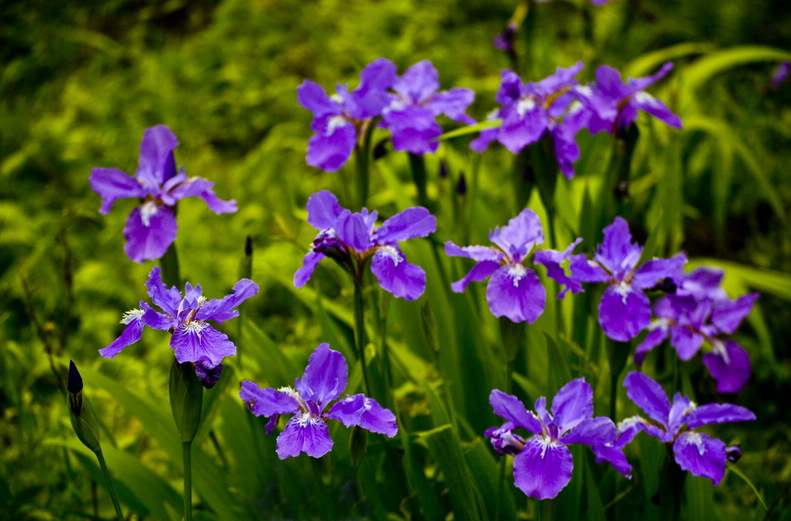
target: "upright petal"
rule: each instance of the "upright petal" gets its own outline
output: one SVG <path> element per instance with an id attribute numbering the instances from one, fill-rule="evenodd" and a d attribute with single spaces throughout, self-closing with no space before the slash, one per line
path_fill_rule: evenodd
<path id="1" fill-rule="evenodd" d="M 146 282 L 147 292 L 151 298 L 153 303 L 161 309 L 174 320 L 177 316 L 182 298 L 181 292 L 175 287 L 168 289 L 161 279 L 161 268 L 155 265 L 151 270 L 148 278 Z"/>
<path id="2" fill-rule="evenodd" d="M 594 259 L 605 268 L 618 280 L 622 280 L 625 275 L 632 272 L 640 259 L 642 248 L 636 244 L 632 243 L 632 239 L 628 224 L 623 218 L 617 216 L 612 224 L 603 229 L 604 239 L 597 249 Z"/>
<path id="3" fill-rule="evenodd" d="M 389 410 L 384 408 L 374 400 L 366 397 L 362 394 L 356 394 L 339 401 L 334 404 L 325 416 L 341 421 L 347 427 L 358 426 L 375 433 L 384 434 L 391 438 L 397 434 L 396 416 Z"/>
<path id="4" fill-rule="evenodd" d="M 516 397 L 508 394 L 496 389 L 490 392 L 489 402 L 493 409 L 494 413 L 511 423 L 516 427 L 520 427 L 525 429 L 534 434 L 540 434 L 543 430 L 542 425 L 538 418 L 531 413 L 527 411 L 523 403 Z"/>
<path id="5" fill-rule="evenodd" d="M 520 262 L 531 248 L 544 242 L 543 228 L 537 215 L 533 210 L 526 208 L 516 216 L 509 220 L 508 224 L 500 228 L 497 228 L 490 233 L 490 240 L 496 244 L 508 254 L 514 262 Z M 518 254 L 519 258 L 513 258 L 513 254 Z"/>
<path id="6" fill-rule="evenodd" d="M 564 385 L 557 393 L 553 399 L 551 409 L 555 424 L 561 433 L 573 428 L 579 423 L 593 416 L 593 391 L 590 385 L 582 378 L 577 378 Z"/>
<path id="7" fill-rule="evenodd" d="M 371 271 L 376 277 L 381 287 L 396 297 L 408 300 L 415 300 L 423 294 L 426 284 L 426 276 L 424 270 L 420 267 L 407 262 L 402 252 L 395 246 L 381 246 L 374 254 L 371 261 Z"/>
<path id="8" fill-rule="evenodd" d="M 414 104 L 419 104 L 428 98 L 439 89 L 438 73 L 430 61 L 424 60 L 408 68 L 402 76 L 397 78 L 393 85 L 393 90 L 410 102 Z"/>
<path id="9" fill-rule="evenodd" d="M 671 404 L 663 388 L 654 380 L 640 372 L 633 371 L 627 374 L 623 384 L 627 391 L 627 396 L 651 418 L 666 427 L 669 416 Z"/>
<path id="10" fill-rule="evenodd" d="M 296 388 L 303 400 L 316 402 L 322 408 L 341 395 L 347 384 L 348 367 L 344 358 L 340 352 L 332 350 L 327 343 L 322 343 L 312 353 L 302 378 L 297 380 Z"/>
<path id="11" fill-rule="evenodd" d="M 302 84 L 297 88 L 297 100 L 299 104 L 313 113 L 314 118 L 319 118 L 326 115 L 339 113 L 339 108 L 328 96 L 323 88 L 316 83 L 310 80 L 304 80 Z"/>
<path id="12" fill-rule="evenodd" d="M 232 356 L 236 354 L 236 347 L 225 334 L 218 331 L 205 322 L 194 321 L 189 323 L 181 325 L 175 329 L 171 338 L 170 345 L 175 351 L 176 360 L 180 363 L 189 362 L 207 361 L 213 366 L 219 365 L 225 356 Z"/>
<path id="13" fill-rule="evenodd" d="M 533 323 L 541 315 L 545 306 L 546 292 L 536 273 L 520 264 L 509 264 L 501 267 L 493 273 L 487 286 L 487 300 L 491 313 L 497 317 L 505 316 L 513 322 L 524 322 Z"/>
<path id="14" fill-rule="evenodd" d="M 361 74 L 361 81 L 359 87 L 353 91 L 351 96 L 356 106 L 355 112 L 352 116 L 359 119 L 369 119 L 378 116 L 387 105 L 389 101 L 388 89 L 392 87 L 397 77 L 397 70 L 395 65 L 390 61 L 384 58 L 378 58 L 364 68 Z"/>
<path id="15" fill-rule="evenodd" d="M 371 233 L 371 227 L 367 225 L 365 217 L 360 213 L 353 213 L 348 210 L 344 210 L 339 217 L 337 221 L 335 230 L 338 238 L 347 246 L 359 252 L 363 252 L 372 246 Z"/>
<path id="16" fill-rule="evenodd" d="M 293 395 L 285 392 L 281 392 L 272 388 L 262 388 L 251 381 L 247 380 L 242 382 L 239 396 L 243 401 L 251 412 L 257 416 L 262 416 L 269 417 L 280 414 L 298 413 L 300 409 L 298 400 Z"/>
<path id="17" fill-rule="evenodd" d="M 110 210 L 117 199 L 133 197 L 144 198 L 147 194 L 146 189 L 140 184 L 136 178 L 127 174 L 119 169 L 109 168 L 93 168 L 89 181 L 92 190 L 101 196 L 102 200 L 99 212 L 106 215 Z"/>
<path id="18" fill-rule="evenodd" d="M 522 451 L 516 455 L 513 462 L 515 485 L 529 497 L 540 499 L 550 499 L 556 497 L 560 492 L 571 480 L 573 467 L 572 455 L 568 448 L 562 443 L 549 441 L 542 436 L 538 435 L 527 441 Z"/>
<path id="19" fill-rule="evenodd" d="M 308 197 L 306 206 L 308 214 L 308 222 L 316 228 L 322 230 L 333 228 L 338 218 L 344 209 L 340 206 L 337 196 L 326 190 L 322 190 Z"/>
<path id="20" fill-rule="evenodd" d="M 650 301 L 646 295 L 641 291 L 624 284 L 616 284 L 607 287 L 603 295 L 598 308 L 600 325 L 607 336 L 614 340 L 625 342 L 637 336 L 639 332 L 649 326 L 651 317 Z"/>
<path id="21" fill-rule="evenodd" d="M 285 430 L 277 437 L 277 447 L 276 451 L 280 459 L 298 456 L 302 451 L 314 458 L 319 458 L 330 452 L 333 446 L 333 442 L 329 435 L 326 423 L 319 417 L 313 417 L 306 413 L 302 413 L 293 416 L 287 424 Z"/>
<path id="22" fill-rule="evenodd" d="M 166 125 L 158 125 L 145 130 L 140 147 L 139 164 L 135 175 L 148 190 L 161 185 L 176 174 L 176 169 L 173 151 L 179 143 L 175 135 Z"/>
<path id="23" fill-rule="evenodd" d="M 393 244 L 397 242 L 412 238 L 421 237 L 425 237 L 434 232 L 436 228 L 436 219 L 426 208 L 420 207 L 408 208 L 386 220 L 381 227 L 374 232 L 373 239 L 376 244 Z"/>
<path id="24" fill-rule="evenodd" d="M 714 485 L 718 485 L 724 476 L 727 456 L 725 449 L 725 443 L 721 440 L 710 437 L 703 433 L 687 431 L 680 434 L 676 439 L 673 446 L 675 460 L 683 470 L 687 470 L 694 475 L 711 479 Z"/>
<path id="25" fill-rule="evenodd" d="M 127 220 L 123 233 L 126 240 L 124 251 L 131 260 L 141 263 L 145 260 L 158 259 L 164 255 L 170 245 L 175 241 L 177 232 L 177 224 L 173 212 L 168 208 L 150 202 L 134 209 Z"/>

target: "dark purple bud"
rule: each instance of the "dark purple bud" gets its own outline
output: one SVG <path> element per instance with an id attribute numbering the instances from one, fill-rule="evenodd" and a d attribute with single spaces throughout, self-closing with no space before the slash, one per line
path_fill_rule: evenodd
<path id="1" fill-rule="evenodd" d="M 390 138 L 384 138 L 375 143 L 372 152 L 372 156 L 374 160 L 378 160 L 387 155 L 388 151 L 387 147 L 390 142 Z"/>
<path id="2" fill-rule="evenodd" d="M 439 171 L 439 176 L 441 179 L 446 178 L 448 174 L 446 164 L 444 160 L 440 160 Z"/>
<path id="3" fill-rule="evenodd" d="M 253 252 L 253 244 L 252 239 L 250 235 L 246 237 L 244 253 L 245 251 L 245 256 L 248 257 L 252 256 Z"/>
<path id="4" fill-rule="evenodd" d="M 771 82 L 771 88 L 776 90 L 781 86 L 788 80 L 791 75 L 791 62 L 785 61 L 780 64 L 775 70 Z"/>
<path id="5" fill-rule="evenodd" d="M 200 360 L 199 362 L 195 363 L 195 373 L 202 386 L 207 389 L 211 389 L 220 379 L 223 367 L 221 363 L 213 367 Z"/>
<path id="6" fill-rule="evenodd" d="M 507 53 L 510 54 L 514 53 L 514 45 L 518 28 L 517 24 L 513 22 L 509 22 L 501 33 L 497 34 L 492 41 L 494 47 Z"/>
<path id="7" fill-rule="evenodd" d="M 83 381 L 80 374 L 75 365 L 73 361 L 70 361 L 68 376 L 67 388 L 70 393 L 77 393 L 83 390 Z"/>
<path id="8" fill-rule="evenodd" d="M 458 182 L 456 189 L 458 194 L 462 196 L 466 195 L 467 190 L 466 179 L 464 173 L 460 173 L 459 179 Z"/>
<path id="9" fill-rule="evenodd" d="M 742 455 L 742 451 L 739 445 L 730 445 L 732 446 L 727 446 L 725 450 L 728 461 L 735 463 L 740 459 Z"/>
<path id="10" fill-rule="evenodd" d="M 666 277 L 659 282 L 656 286 L 655 289 L 662 292 L 669 294 L 675 294 L 677 289 L 677 285 L 675 281 L 670 277 Z"/>
<path id="11" fill-rule="evenodd" d="M 493 427 L 485 431 L 484 436 L 489 437 L 493 448 L 500 454 L 509 454 L 514 455 L 520 453 L 524 447 L 525 441 L 523 438 L 516 434 L 508 427 L 513 425 L 508 423 L 500 427 Z"/>

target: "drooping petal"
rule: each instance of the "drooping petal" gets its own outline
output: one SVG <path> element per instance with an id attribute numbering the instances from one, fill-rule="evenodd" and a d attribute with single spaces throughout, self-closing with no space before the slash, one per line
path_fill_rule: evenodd
<path id="1" fill-rule="evenodd" d="M 550 121 L 545 109 L 528 99 L 524 99 L 503 108 L 501 112 L 502 124 L 499 129 L 497 140 L 512 153 L 517 154 L 526 146 L 537 142 L 548 128 Z"/>
<path id="2" fill-rule="evenodd" d="M 533 323 L 542 313 L 545 306 L 546 292 L 537 275 L 530 269 L 520 264 L 511 264 L 500 267 L 492 274 L 487 287 L 487 300 L 491 313 L 497 317 L 505 316 L 513 322 L 524 322 Z"/>
<path id="3" fill-rule="evenodd" d="M 571 255 L 569 265 L 572 278 L 581 282 L 586 282 L 593 283 L 610 281 L 611 277 L 602 267 L 596 264 L 589 262 L 585 254 Z"/>
<path id="4" fill-rule="evenodd" d="M 200 320 L 212 320 L 219 323 L 239 315 L 238 311 L 234 309 L 246 300 L 256 295 L 259 289 L 258 285 L 249 279 L 240 279 L 234 286 L 231 294 L 221 299 L 212 299 L 204 303 L 198 310 L 195 315 L 195 319 Z"/>
<path id="5" fill-rule="evenodd" d="M 207 361 L 214 366 L 219 365 L 225 356 L 232 356 L 236 354 L 236 347 L 225 334 L 218 331 L 205 322 L 194 321 L 181 325 L 175 329 L 171 338 L 170 345 L 175 351 L 176 360 L 180 363 L 189 362 Z"/>
<path id="6" fill-rule="evenodd" d="M 322 190 L 308 197 L 306 206 L 308 214 L 307 221 L 317 229 L 322 230 L 333 228 L 338 218 L 344 209 L 340 206 L 337 196 L 326 190 Z"/>
<path id="7" fill-rule="evenodd" d="M 679 129 L 683 126 L 680 117 L 672 112 L 662 101 L 644 92 L 637 92 L 634 96 L 632 100 L 636 108 L 648 113 L 668 125 Z"/>
<path id="8" fill-rule="evenodd" d="M 325 416 L 341 421 L 346 427 L 357 426 L 364 428 L 372 432 L 384 434 L 391 438 L 396 435 L 398 429 L 395 416 L 390 410 L 384 408 L 374 400 L 366 397 L 362 394 L 356 394 L 339 401 L 334 404 Z"/>
<path id="9" fill-rule="evenodd" d="M 598 306 L 600 324 L 605 334 L 611 339 L 623 342 L 627 341 L 638 335 L 640 331 L 649 326 L 651 317 L 650 301 L 646 295 L 641 291 L 624 284 L 616 284 L 607 287 Z"/>
<path id="10" fill-rule="evenodd" d="M 99 350 L 100 355 L 105 358 L 113 358 L 126 347 L 136 342 L 141 338 L 144 325 L 142 318 L 144 311 L 141 309 L 135 309 L 126 313 L 121 322 L 126 325 L 121 335 L 108 346 Z"/>
<path id="11" fill-rule="evenodd" d="M 540 499 L 550 499 L 556 497 L 563 488 L 570 482 L 573 468 L 572 454 L 563 443 L 546 441 L 544 437 L 537 435 L 527 441 L 522 451 L 516 455 L 513 462 L 515 485 L 529 497 Z"/>
<path id="12" fill-rule="evenodd" d="M 176 174 L 175 160 L 172 152 L 179 143 L 175 135 L 166 125 L 158 125 L 145 130 L 140 147 L 139 164 L 136 172 L 136 176 L 146 188 L 158 187 Z"/>
<path id="13" fill-rule="evenodd" d="M 726 340 L 719 347 L 703 356 L 703 362 L 717 383 L 717 391 L 721 393 L 737 393 L 741 389 L 749 378 L 751 370 L 749 355 L 739 344 L 731 340 Z"/>
<path id="14" fill-rule="evenodd" d="M 582 286 L 579 281 L 567 275 L 565 271 L 560 264 L 570 257 L 573 250 L 582 239 L 578 238 L 565 250 L 561 252 L 554 250 L 537 250 L 534 256 L 534 261 L 545 266 L 547 270 L 547 275 L 558 283 L 564 286 L 557 296 L 559 299 L 564 297 L 566 293 L 570 290 L 574 293 L 582 292 Z"/>
<path id="15" fill-rule="evenodd" d="M 727 455 L 725 449 L 725 443 L 721 440 L 709 436 L 703 433 L 687 431 L 680 434 L 676 439 L 673 446 L 675 460 L 683 470 L 687 470 L 694 475 L 711 479 L 715 486 L 719 484 L 725 473 Z"/>
<path id="16" fill-rule="evenodd" d="M 631 479 L 632 466 L 628 461 L 623 451 L 623 448 L 611 443 L 603 445 L 594 445 L 592 448 L 593 452 L 596 457 L 595 461 L 600 464 L 607 462 L 611 464 L 614 469 L 628 479 Z"/>
<path id="17" fill-rule="evenodd" d="M 592 417 L 593 413 L 593 391 L 590 385 L 582 378 L 577 378 L 564 385 L 557 393 L 552 401 L 551 411 L 554 418 L 554 422 L 560 433 L 572 429 L 579 423 Z"/>
<path id="18" fill-rule="evenodd" d="M 499 128 L 488 128 L 481 131 L 478 137 L 474 139 L 470 142 L 470 148 L 476 152 L 481 153 L 485 151 L 491 143 L 491 142 L 496 140 L 499 134 Z"/>
<path id="19" fill-rule="evenodd" d="M 344 358 L 340 352 L 332 350 L 327 343 L 321 343 L 309 357 L 309 361 L 302 378 L 297 380 L 296 388 L 303 400 L 316 402 L 322 408 L 341 395 L 347 384 L 348 367 Z"/>
<path id="20" fill-rule="evenodd" d="M 454 88 L 447 91 L 436 93 L 424 106 L 436 114 L 443 114 L 456 121 L 472 125 L 476 121 L 466 114 L 466 109 L 474 101 L 475 95 L 474 91 L 464 88 Z"/>
<path id="21" fill-rule="evenodd" d="M 197 177 L 192 177 L 183 182 L 179 183 L 163 195 L 162 199 L 165 204 L 172 205 L 179 200 L 188 197 L 195 196 L 203 199 L 206 203 L 210 210 L 217 214 L 232 213 L 236 212 L 237 208 L 235 200 L 225 201 L 216 196 L 213 190 L 214 183 L 205 179 Z"/>
<path id="22" fill-rule="evenodd" d="M 436 218 L 426 209 L 422 207 L 411 207 L 387 219 L 374 233 L 374 242 L 377 244 L 393 244 L 397 242 L 412 238 L 425 237 L 434 232 L 436 228 Z"/>
<path id="23" fill-rule="evenodd" d="M 585 419 L 580 422 L 573 427 L 570 432 L 561 438 L 562 442 L 567 445 L 577 443 L 593 446 L 606 444 L 615 442 L 618 436 L 618 433 L 615 425 L 609 417 L 594 417 Z"/>
<path id="24" fill-rule="evenodd" d="M 496 389 L 490 392 L 489 402 L 493 409 L 494 413 L 515 425 L 514 426 L 523 428 L 534 434 L 540 434 L 543 430 L 541 422 L 531 413 L 527 411 L 523 403 L 516 397 L 508 394 Z"/>
<path id="25" fill-rule="evenodd" d="M 670 327 L 671 339 L 671 344 L 676 350 L 680 359 L 686 361 L 690 360 L 696 354 L 703 343 L 704 339 L 703 335 L 685 326 Z"/>
<path id="26" fill-rule="evenodd" d="M 152 201 L 134 209 L 127 220 L 123 233 L 126 240 L 124 251 L 131 260 L 141 263 L 145 260 L 158 259 L 162 257 L 168 248 L 176 239 L 177 227 L 175 216 L 169 208 L 156 205 Z"/>
<path id="27" fill-rule="evenodd" d="M 248 380 L 242 382 L 239 396 L 251 412 L 257 416 L 261 416 L 270 417 L 274 415 L 296 413 L 300 410 L 298 401 L 294 395 L 271 388 L 262 388 L 253 382 Z"/>
<path id="28" fill-rule="evenodd" d="M 93 168 L 89 181 L 92 190 L 101 196 L 102 200 L 99 212 L 106 215 L 110 210 L 117 199 L 133 197 L 144 198 L 147 194 L 146 189 L 140 184 L 136 178 L 118 169 L 110 168 Z"/>
<path id="29" fill-rule="evenodd" d="M 661 344 L 668 336 L 668 328 L 660 325 L 651 329 L 642 342 L 638 346 L 635 351 L 634 358 L 634 362 L 637 366 L 642 364 L 647 353 L 655 347 Z"/>
<path id="30" fill-rule="evenodd" d="M 290 457 L 295 457 L 304 452 L 313 458 L 319 458 L 330 452 L 333 446 L 326 423 L 319 417 L 313 417 L 306 413 L 295 414 L 290 420 L 282 433 L 278 436 L 276 453 L 281 460 Z"/>
<path id="31" fill-rule="evenodd" d="M 445 244 L 445 254 L 449 256 L 454 256 L 470 258 L 479 262 L 484 261 L 493 261 L 498 263 L 498 266 L 503 257 L 503 253 L 494 248 L 485 246 L 472 246 L 460 247 L 448 240 Z"/>
<path id="32" fill-rule="evenodd" d="M 455 292 L 459 293 L 465 291 L 469 283 L 483 281 L 500 268 L 499 262 L 486 260 L 488 261 L 479 261 L 461 280 L 451 283 L 451 289 Z"/>
<path id="33" fill-rule="evenodd" d="M 381 287 L 396 297 L 408 300 L 415 300 L 423 294 L 426 284 L 426 276 L 424 270 L 420 267 L 407 262 L 402 252 L 395 246 L 382 246 L 374 254 L 371 260 L 371 271 L 376 277 Z"/>
<path id="34" fill-rule="evenodd" d="M 640 372 L 634 371 L 627 374 L 624 380 L 623 384 L 627 391 L 627 396 L 651 418 L 663 425 L 667 426 L 671 405 L 666 393 L 662 387 L 654 380 Z"/>
<path id="35" fill-rule="evenodd" d="M 724 333 L 729 334 L 733 333 L 739 326 L 743 319 L 748 316 L 756 299 L 759 297 L 757 292 L 752 294 L 744 295 L 733 301 L 726 301 L 718 304 L 711 314 L 711 321 L 718 329 Z"/>
<path id="36" fill-rule="evenodd" d="M 310 80 L 304 80 L 302 84 L 297 89 L 297 100 L 299 104 L 313 113 L 314 118 L 319 118 L 326 115 L 339 113 L 339 108 L 329 97 L 321 86 Z"/>
<path id="37" fill-rule="evenodd" d="M 325 256 L 323 253 L 316 252 L 311 250 L 303 257 L 303 265 L 299 268 L 295 274 L 293 283 L 296 288 L 300 288 L 304 286 L 311 277 L 316 267 Z"/>
<path id="38" fill-rule="evenodd" d="M 317 127 L 316 134 L 309 139 L 306 159 L 308 164 L 328 172 L 336 171 L 344 165 L 351 155 L 356 143 L 357 136 L 355 126 L 341 116 L 330 116 L 315 122 Z"/>
<path id="39" fill-rule="evenodd" d="M 664 259 L 656 258 L 644 263 L 633 273 L 632 282 L 635 287 L 646 289 L 653 287 L 661 280 L 668 277 L 673 278 L 682 272 L 683 266 L 687 261 L 686 257 L 682 252 L 669 259 Z"/>
<path id="40" fill-rule="evenodd" d="M 737 405 L 712 403 L 699 406 L 687 415 L 686 420 L 687 425 L 691 430 L 703 425 L 733 422 L 755 420 L 756 416 L 753 412 L 743 407 Z"/>
<path id="41" fill-rule="evenodd" d="M 439 146 L 439 137 L 442 133 L 442 128 L 433 121 L 424 126 L 410 126 L 403 124 L 392 124 L 390 127 L 392 138 L 393 149 L 400 152 L 410 152 L 418 155 L 422 155 L 436 152 Z"/>

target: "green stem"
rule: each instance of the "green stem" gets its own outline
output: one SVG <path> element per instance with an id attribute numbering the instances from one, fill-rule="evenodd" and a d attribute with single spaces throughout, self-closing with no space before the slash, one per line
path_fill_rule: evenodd
<path id="1" fill-rule="evenodd" d="M 95 453 L 100 465 L 101 470 L 105 478 L 107 485 L 113 504 L 118 521 L 122 521 L 124 520 L 119 501 L 111 479 L 107 465 L 101 450 L 95 451 L 95 452 Z"/>
<path id="2" fill-rule="evenodd" d="M 363 285 L 360 277 L 355 277 L 354 288 L 354 305 L 355 333 L 356 347 L 358 359 L 361 365 L 366 394 L 371 398 L 371 391 L 368 374 L 368 370 L 365 355 L 365 349 L 367 342 L 365 330 Z"/>
<path id="3" fill-rule="evenodd" d="M 372 134 L 375 126 L 372 122 L 368 122 L 361 130 L 363 135 L 362 143 L 357 146 L 355 150 L 355 160 L 357 179 L 357 187 L 358 207 L 362 208 L 366 206 L 369 186 L 370 168 L 370 150 Z"/>
<path id="4" fill-rule="evenodd" d="M 409 163 L 415 185 L 417 190 L 418 202 L 422 206 L 429 209 L 429 202 L 427 192 L 427 177 L 424 157 L 410 152 L 408 155 Z"/>
<path id="5" fill-rule="evenodd" d="M 182 441 L 183 462 L 184 482 L 183 494 L 184 506 L 184 521 L 192 521 L 192 476 L 191 453 L 192 441 Z"/>
<path id="6" fill-rule="evenodd" d="M 180 268 L 179 261 L 175 241 L 168 248 L 160 261 L 163 283 L 168 287 L 181 287 Z"/>

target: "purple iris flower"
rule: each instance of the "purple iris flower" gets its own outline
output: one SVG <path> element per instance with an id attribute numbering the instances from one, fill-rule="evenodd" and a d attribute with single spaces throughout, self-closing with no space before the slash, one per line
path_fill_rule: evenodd
<path id="1" fill-rule="evenodd" d="M 706 341 L 713 348 L 703 356 L 703 361 L 717 382 L 717 392 L 738 392 L 749 377 L 750 371 L 749 357 L 744 349 L 734 341 L 720 338 L 725 334 L 732 334 L 750 312 L 758 294 L 748 294 L 731 301 L 720 286 L 723 275 L 722 271 L 709 268 L 700 268 L 677 278 L 675 293 L 664 296 L 654 304 L 653 313 L 657 317 L 649 326 L 649 333 L 636 350 L 634 359 L 636 364 L 641 364 L 647 352 L 668 339 L 683 361 L 693 358 Z"/>
<path id="2" fill-rule="evenodd" d="M 463 88 L 455 88 L 448 91 L 438 92 L 439 87 L 438 74 L 432 63 L 426 60 L 413 65 L 401 76 L 396 79 L 392 87 L 396 94 L 391 94 L 390 103 L 383 111 L 383 120 L 381 126 L 391 131 L 393 148 L 398 151 L 406 151 L 421 155 L 435 152 L 439 145 L 438 139 L 443 129 L 434 121 L 441 113 L 456 121 L 472 125 L 475 121 L 464 112 L 474 100 L 475 95 L 473 91 Z"/>
<path id="3" fill-rule="evenodd" d="M 628 397 L 650 417 L 649 421 L 638 416 L 630 420 L 632 424 L 636 425 L 643 431 L 665 443 L 673 443 L 674 459 L 681 468 L 695 475 L 711 479 L 714 485 L 718 485 L 724 475 L 727 457 L 726 444 L 720 440 L 693 430 L 704 425 L 757 419 L 747 408 L 729 404 L 709 404 L 697 406 L 686 396 L 676 393 L 671 403 L 662 387 L 654 380 L 639 372 L 629 372 L 624 381 Z"/>
<path id="4" fill-rule="evenodd" d="M 214 387 L 221 374 L 223 357 L 236 355 L 236 347 L 225 334 L 214 329 L 208 321 L 220 323 L 240 314 L 235 308 L 245 300 L 257 294 L 259 286 L 248 279 L 241 279 L 235 285 L 232 293 L 221 299 L 206 300 L 199 285 L 194 287 L 187 283 L 183 295 L 175 286 L 168 289 L 162 281 L 159 267 L 155 266 L 151 271 L 146 285 L 151 302 L 163 312 L 158 312 L 144 301 L 140 301 L 140 307 L 126 312 L 121 322 L 127 326 L 117 339 L 98 352 L 105 358 L 113 358 L 126 347 L 138 341 L 141 337 L 144 326 L 171 332 L 170 347 L 174 349 L 176 360 L 180 363 L 192 362 L 201 383 L 207 388 Z"/>
<path id="5" fill-rule="evenodd" d="M 197 196 L 204 200 L 212 211 L 218 214 L 236 212 L 236 201 L 224 201 L 218 198 L 212 190 L 214 183 L 198 177 L 187 177 L 183 169 L 177 171 L 173 151 L 178 144 L 176 137 L 169 128 L 162 124 L 145 130 L 140 147 L 139 164 L 134 177 L 114 168 L 93 168 L 89 181 L 92 189 L 102 197 L 100 214 L 107 214 L 117 199 L 133 197 L 142 199 L 142 204 L 134 209 L 127 220 L 123 233 L 126 240 L 124 251 L 130 259 L 136 262 L 162 257 L 168 248 L 176 240 L 177 226 L 174 209 L 179 199 L 191 196 Z"/>
<path id="6" fill-rule="evenodd" d="M 593 417 L 593 390 L 582 377 L 570 382 L 560 389 L 552 401 L 551 414 L 546 410 L 546 397 L 541 397 L 534 403 L 535 412 L 527 411 L 520 399 L 496 389 L 491 392 L 489 401 L 497 415 L 508 421 L 501 427 L 486 430 L 486 435 L 499 453 L 516 454 L 513 463 L 515 485 L 528 496 L 543 499 L 554 498 L 570 482 L 573 468 L 572 454 L 566 445 L 577 443 L 595 446 L 613 442 L 617 437 L 616 427 L 608 417 Z M 526 441 L 511 431 L 516 428 L 524 429 L 533 435 Z"/>
<path id="7" fill-rule="evenodd" d="M 554 74 L 536 83 L 522 83 L 517 74 L 510 70 L 504 70 L 501 74 L 501 84 L 495 99 L 503 106 L 490 114 L 487 119 L 502 121 L 499 127 L 483 130 L 478 138 L 471 142 L 471 149 L 482 153 L 492 141 L 497 140 L 510 151 L 515 154 L 520 152 L 524 147 L 537 142 L 545 134 L 549 135 L 555 144 L 555 149 L 559 165 L 568 179 L 574 176 L 572 164 L 580 155 L 574 138 L 577 132 L 587 124 L 587 111 L 581 104 L 576 103 L 572 90 L 577 85 L 576 74 L 584 67 L 581 61 L 568 68 L 558 68 Z"/>
<path id="8" fill-rule="evenodd" d="M 321 231 L 314 240 L 310 250 L 303 259 L 303 265 L 294 275 L 294 286 L 300 288 L 309 280 L 319 262 L 326 257 L 331 257 L 347 269 L 357 279 L 362 276 L 366 261 L 371 258 L 371 270 L 382 288 L 395 296 L 414 301 L 424 293 L 426 281 L 425 272 L 418 266 L 408 263 L 403 253 L 398 246 L 398 242 L 412 238 L 427 236 L 436 229 L 436 220 L 427 209 L 420 207 L 409 208 L 389 218 L 378 229 L 374 226 L 378 215 L 376 211 L 370 212 L 364 207 L 361 212 L 353 213 L 339 205 L 337 197 L 329 191 L 323 190 L 310 196 L 307 203 L 308 222 Z"/>
<path id="9" fill-rule="evenodd" d="M 655 75 L 635 79 L 629 78 L 625 84 L 621 79 L 620 73 L 615 69 L 606 65 L 598 66 L 596 73 L 596 80 L 592 85 L 575 87 L 574 93 L 592 112 L 588 125 L 589 131 L 594 134 L 604 130 L 615 135 L 620 135 L 636 120 L 639 110 L 649 113 L 672 127 L 681 128 L 683 122 L 663 102 L 644 92 L 645 88 L 664 77 L 674 66 L 668 61 Z"/>
<path id="10" fill-rule="evenodd" d="M 573 279 L 583 282 L 603 282 L 608 284 L 599 305 L 599 322 L 604 332 L 609 338 L 619 341 L 628 341 L 650 324 L 651 314 L 650 302 L 644 291 L 655 286 L 658 282 L 679 272 L 687 258 L 681 253 L 670 259 L 655 258 L 638 266 L 643 248 L 631 242 L 631 236 L 627 222 L 620 217 L 616 217 L 613 223 L 603 230 L 604 240 L 598 247 L 593 261 L 589 261 L 583 254 L 571 256 L 570 266 Z"/>
<path id="11" fill-rule="evenodd" d="M 340 353 L 329 348 L 328 344 L 322 343 L 311 355 L 303 376 L 296 379 L 294 387 L 270 388 L 261 388 L 251 381 L 243 381 L 239 395 L 254 415 L 269 417 L 266 427 L 267 435 L 276 427 L 280 414 L 293 414 L 282 433 L 277 438 L 277 453 L 280 459 L 297 456 L 303 452 L 314 458 L 322 457 L 332 449 L 334 441 L 330 438 L 326 419 L 337 419 L 347 427 L 357 426 L 392 438 L 398 432 L 395 415 L 372 399 L 361 394 L 349 395 L 337 401 L 325 412 L 328 405 L 339 397 L 346 387 L 348 370 L 345 359 Z"/>
<path id="12" fill-rule="evenodd" d="M 322 87 L 314 82 L 306 79 L 297 89 L 297 97 L 299 104 L 312 112 L 314 117 L 311 127 L 315 134 L 308 142 L 307 160 L 308 164 L 329 172 L 335 171 L 341 168 L 349 158 L 358 141 L 358 132 L 374 118 L 381 115 L 382 110 L 390 103 L 388 90 L 396 80 L 396 67 L 392 62 L 380 57 L 362 70 L 360 85 L 350 93 L 345 85 L 337 85 L 335 94 L 329 97 Z"/>
<path id="13" fill-rule="evenodd" d="M 562 298 L 570 288 L 574 293 L 582 290 L 579 282 L 567 276 L 561 266 L 581 239 L 574 241 L 565 251 L 543 250 L 533 250 L 545 241 L 539 217 L 531 209 L 524 209 L 505 226 L 490 232 L 489 238 L 496 246 L 472 246 L 460 247 L 449 240 L 445 245 L 446 255 L 470 258 L 478 262 L 465 277 L 451 285 L 453 291 L 462 293 L 470 282 L 489 279 L 487 287 L 487 300 L 491 313 L 498 317 L 504 316 L 515 322 L 533 322 L 542 314 L 545 304 L 546 292 L 536 273 L 523 263 L 532 256 L 534 262 L 544 264 L 549 277 L 566 286 L 557 297 Z"/>

